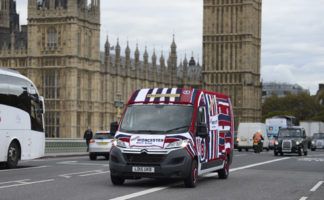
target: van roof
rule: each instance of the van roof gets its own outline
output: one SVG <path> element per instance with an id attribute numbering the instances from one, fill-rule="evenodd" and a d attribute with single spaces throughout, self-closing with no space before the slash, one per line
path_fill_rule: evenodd
<path id="1" fill-rule="evenodd" d="M 137 103 L 150 104 L 148 103 L 155 104 L 163 103 L 168 104 L 194 104 L 197 97 L 199 97 L 201 93 L 211 94 L 216 95 L 219 101 L 223 101 L 225 103 L 229 103 L 229 97 L 220 93 L 213 92 L 202 90 L 194 89 L 172 88 L 146 88 L 144 89 L 140 89 L 135 91 L 131 97 L 128 102 L 128 104 L 135 104 Z"/>

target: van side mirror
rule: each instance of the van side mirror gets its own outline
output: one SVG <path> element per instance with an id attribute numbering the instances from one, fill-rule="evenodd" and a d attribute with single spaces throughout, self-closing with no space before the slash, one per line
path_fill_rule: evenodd
<path id="1" fill-rule="evenodd" d="M 39 96 L 40 105 L 40 109 L 38 111 L 39 113 L 44 114 L 45 112 L 45 102 L 43 101 L 45 101 L 43 96 Z"/>
<path id="2" fill-rule="evenodd" d="M 197 131 L 196 135 L 199 137 L 206 138 L 208 135 L 207 130 L 207 128 L 206 124 L 201 124 L 197 125 Z"/>
<path id="3" fill-rule="evenodd" d="M 112 122 L 110 125 L 110 133 L 114 136 L 116 133 L 119 127 L 118 122 Z"/>

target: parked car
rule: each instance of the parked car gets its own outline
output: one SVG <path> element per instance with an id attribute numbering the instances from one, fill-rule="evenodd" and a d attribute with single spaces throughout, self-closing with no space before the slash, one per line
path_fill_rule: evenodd
<path id="1" fill-rule="evenodd" d="M 277 156 L 279 155 L 277 154 L 284 155 L 284 153 L 296 153 L 300 156 L 305 155 L 306 157 L 308 148 L 307 145 L 307 141 L 306 136 L 305 129 L 301 127 L 291 127 L 289 128 L 283 128 L 279 130 L 278 137 L 276 141 L 275 142 L 274 151 L 274 155 Z"/>
<path id="2" fill-rule="evenodd" d="M 238 151 L 242 151 L 242 149 L 245 149 L 247 152 L 249 149 L 253 149 L 253 135 L 257 132 L 259 131 L 262 135 L 264 139 L 263 142 L 263 149 L 269 150 L 269 140 L 267 136 L 267 134 L 266 127 L 264 123 L 240 123 L 238 128 L 237 139 L 238 144 L 237 145 Z"/>
<path id="3" fill-rule="evenodd" d="M 108 161 L 109 157 L 109 153 L 112 145 L 113 139 L 114 138 L 112 134 L 111 135 L 109 131 L 99 131 L 95 133 L 93 138 L 90 142 L 89 147 L 89 156 L 90 160 L 96 160 L 97 156 L 104 156 Z"/>
<path id="4" fill-rule="evenodd" d="M 315 133 L 312 138 L 311 145 L 311 150 L 314 151 L 317 149 L 323 149 L 324 147 L 324 133 Z"/>

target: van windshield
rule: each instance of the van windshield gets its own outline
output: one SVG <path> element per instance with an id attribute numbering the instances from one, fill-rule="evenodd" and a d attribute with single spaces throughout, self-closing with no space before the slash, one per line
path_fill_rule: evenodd
<path id="1" fill-rule="evenodd" d="M 121 124 L 120 130 L 124 132 L 138 133 L 141 134 L 161 134 L 186 132 L 189 128 L 192 116 L 193 110 L 193 106 L 189 105 L 130 105 L 126 110 L 123 120 Z"/>

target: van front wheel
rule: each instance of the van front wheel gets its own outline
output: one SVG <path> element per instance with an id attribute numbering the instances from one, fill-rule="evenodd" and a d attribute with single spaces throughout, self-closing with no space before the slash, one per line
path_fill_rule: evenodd
<path id="1" fill-rule="evenodd" d="M 220 179 L 227 179 L 229 175 L 229 161 L 228 163 L 229 159 L 227 155 L 224 161 L 224 165 L 223 169 L 222 169 L 218 171 L 218 175 Z"/>
<path id="2" fill-rule="evenodd" d="M 122 177 L 111 175 L 111 181 L 113 184 L 114 185 L 123 185 L 123 184 L 125 181 L 126 180 Z"/>
<path id="3" fill-rule="evenodd" d="M 198 172 L 197 161 L 195 160 L 193 160 L 191 166 L 190 174 L 185 178 L 184 183 L 185 187 L 188 188 L 194 188 L 196 185 L 198 177 Z"/>

